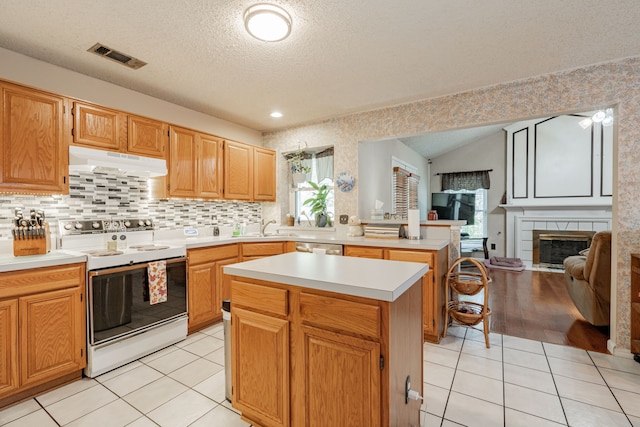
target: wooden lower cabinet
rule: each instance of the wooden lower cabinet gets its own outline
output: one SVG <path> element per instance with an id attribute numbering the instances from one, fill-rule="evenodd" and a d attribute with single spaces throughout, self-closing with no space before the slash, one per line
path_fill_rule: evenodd
<path id="1" fill-rule="evenodd" d="M 344 249 L 344 256 L 350 256 L 394 260 L 398 261 L 417 262 L 429 264 L 430 268 L 423 278 L 423 317 L 424 339 L 428 341 L 438 343 L 441 339 L 444 328 L 445 314 L 445 296 L 444 292 L 445 276 L 448 269 L 448 248 L 437 250 L 418 250 L 346 245 Z"/>
<path id="2" fill-rule="evenodd" d="M 19 387 L 18 373 L 18 303 L 17 298 L 8 300 L 0 301 L 0 335 L 3 339 L 0 343 L 0 356 L 1 360 L 0 367 L 0 396 L 7 396 Z"/>
<path id="3" fill-rule="evenodd" d="M 4 406 L 59 384 L 80 378 L 86 364 L 85 277 L 85 263 L 10 272 L 0 274 L 0 359 L 0 407 Z"/>
<path id="4" fill-rule="evenodd" d="M 422 284 L 417 282 L 393 303 L 258 280 L 231 276 L 232 296 L 232 326 L 233 406 L 242 412 L 243 419 L 255 426 L 380 426 L 419 425 L 419 401 L 405 403 L 404 386 L 408 375 L 421 391 L 422 377 L 422 337 L 421 316 Z"/>
<path id="5" fill-rule="evenodd" d="M 210 325 L 221 319 L 222 313 L 221 309 L 222 301 L 230 297 L 230 292 L 228 283 L 225 287 L 225 278 L 221 267 L 238 262 L 239 256 L 239 249 L 236 243 L 228 245 L 191 249 L 187 250 L 188 262 L 188 327 L 189 333 Z"/>
<path id="6" fill-rule="evenodd" d="M 289 324 L 287 320 L 237 308 L 233 310 L 233 368 L 243 374 L 233 376 L 234 405 L 245 414 L 251 414 L 251 419 L 263 426 L 289 426 Z"/>
<path id="7" fill-rule="evenodd" d="M 309 426 L 348 426 L 352 425 L 365 426 L 380 426 L 380 371 L 380 343 L 373 341 L 321 329 L 303 326 L 302 331 L 304 338 L 304 384 L 306 399 L 304 412 Z M 336 390 L 345 390 L 340 399 L 336 397 Z"/>
<path id="8" fill-rule="evenodd" d="M 286 252 L 286 242 L 260 242 L 258 243 L 242 243 L 242 261 L 246 261 L 263 257 L 275 255 L 282 254 Z"/>
<path id="9" fill-rule="evenodd" d="M 85 310 L 80 288 L 50 292 L 27 296 L 19 298 L 20 340 L 21 365 L 20 374 L 20 381 L 22 386 L 41 383 L 54 376 L 58 376 L 84 367 L 84 354 L 82 350 L 86 338 L 83 325 L 79 324 L 83 318 L 82 314 Z"/>

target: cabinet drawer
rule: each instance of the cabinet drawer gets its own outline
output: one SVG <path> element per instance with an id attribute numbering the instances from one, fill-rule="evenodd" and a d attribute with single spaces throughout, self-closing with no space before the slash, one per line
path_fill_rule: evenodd
<path id="1" fill-rule="evenodd" d="M 260 256 L 275 255 L 284 253 L 284 242 L 267 242 L 265 243 L 243 243 L 242 248 L 242 252 L 243 256 L 249 257 L 254 256 Z"/>
<path id="2" fill-rule="evenodd" d="M 238 257 L 239 251 L 237 244 L 194 249 L 188 250 L 189 265 L 194 265 L 213 261 L 223 259 Z"/>
<path id="3" fill-rule="evenodd" d="M 288 290 L 253 284 L 236 280 L 231 280 L 231 301 L 233 306 L 242 306 L 277 315 L 288 316 Z"/>
<path id="4" fill-rule="evenodd" d="M 416 262 L 421 263 L 426 263 L 433 267 L 433 254 L 429 252 L 417 251 L 413 251 L 397 250 L 389 249 L 387 252 L 387 258 L 385 259 L 400 261 Z"/>
<path id="5" fill-rule="evenodd" d="M 61 266 L 40 268 L 29 270 L 10 272 L 0 274 L 0 298 L 10 297 L 30 294 L 75 287 L 78 287 L 84 284 L 85 272 L 85 263 L 81 264 L 73 264 Z"/>
<path id="6" fill-rule="evenodd" d="M 381 333 L 380 307 L 373 305 L 301 292 L 300 297 L 300 319 L 306 324 L 377 338 Z"/>
<path id="7" fill-rule="evenodd" d="M 369 258 L 383 259 L 383 248 L 366 247 L 352 246 L 344 246 L 344 256 L 362 257 Z"/>

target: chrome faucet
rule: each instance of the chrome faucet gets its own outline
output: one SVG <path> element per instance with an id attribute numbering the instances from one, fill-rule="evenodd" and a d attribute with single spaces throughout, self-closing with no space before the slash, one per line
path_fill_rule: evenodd
<path id="1" fill-rule="evenodd" d="M 271 220 L 266 223 L 265 223 L 264 219 L 262 219 L 262 223 L 260 231 L 260 235 L 264 237 L 265 231 L 268 225 L 274 223 L 275 225 L 276 221 L 273 219 Z"/>

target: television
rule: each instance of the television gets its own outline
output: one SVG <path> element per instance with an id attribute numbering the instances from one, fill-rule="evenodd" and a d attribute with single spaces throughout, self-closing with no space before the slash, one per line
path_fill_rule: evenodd
<path id="1" fill-rule="evenodd" d="M 431 209 L 437 211 L 438 215 L 438 219 L 451 220 L 465 220 L 467 221 L 466 225 L 474 225 L 475 207 L 475 193 L 432 193 L 431 202 Z"/>

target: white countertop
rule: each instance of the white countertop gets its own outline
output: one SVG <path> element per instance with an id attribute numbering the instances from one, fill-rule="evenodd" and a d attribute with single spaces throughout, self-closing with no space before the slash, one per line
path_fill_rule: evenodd
<path id="1" fill-rule="evenodd" d="M 77 253 L 71 253 L 60 250 L 54 250 L 47 254 L 22 256 L 16 257 L 8 253 L 0 253 L 0 272 L 5 272 L 30 269 L 44 267 L 76 263 L 84 263 L 88 258 L 84 255 L 80 255 Z"/>
<path id="2" fill-rule="evenodd" d="M 243 236 L 233 237 L 228 234 L 214 237 L 210 229 L 206 230 L 197 237 L 186 237 L 182 230 L 162 230 L 156 231 L 156 241 L 174 244 L 184 244 L 189 249 L 245 242 L 259 243 L 289 241 L 304 242 L 331 243 L 336 244 L 423 250 L 439 250 L 448 246 L 450 240 L 426 239 L 417 240 L 399 239 L 380 239 L 360 237 L 350 237 L 346 235 L 346 230 L 321 231 L 292 229 L 291 232 L 286 228 L 279 230 L 281 234 L 273 234 L 263 237 L 254 234 Z M 52 250 L 49 254 L 14 257 L 10 243 L 0 246 L 0 272 L 4 272 L 75 263 L 80 262 L 86 262 L 86 256 L 62 250 Z"/>
<path id="3" fill-rule="evenodd" d="M 428 271 L 428 265 L 419 263 L 348 257 L 293 252 L 239 263 L 223 267 L 226 274 L 325 291 L 386 301 L 393 302 L 408 289 Z"/>
<path id="4" fill-rule="evenodd" d="M 340 232 L 286 231 L 280 234 L 273 234 L 262 237 L 255 235 L 249 235 L 233 237 L 229 235 L 217 236 L 202 233 L 199 237 L 185 237 L 180 235 L 181 231 L 177 229 L 177 232 L 169 233 L 157 232 L 156 241 L 161 242 L 175 243 L 181 242 L 186 244 L 187 249 L 191 249 L 242 242 L 261 242 L 286 241 L 309 242 L 364 246 L 425 250 L 439 250 L 448 246 L 450 240 L 440 239 L 422 239 L 418 240 L 400 239 L 382 239 L 359 237 L 348 237 L 345 232 Z"/>

